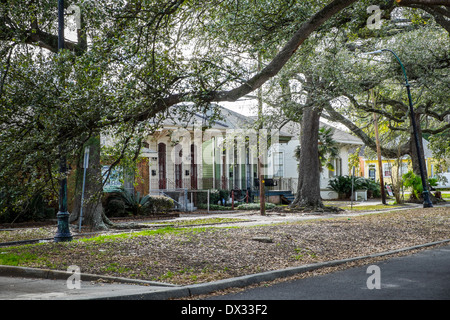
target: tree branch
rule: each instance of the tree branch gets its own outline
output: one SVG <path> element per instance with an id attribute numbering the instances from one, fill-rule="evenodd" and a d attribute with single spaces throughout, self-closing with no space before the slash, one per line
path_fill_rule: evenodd
<path id="1" fill-rule="evenodd" d="M 428 133 L 433 135 L 436 134 L 440 133 L 448 129 L 450 129 L 450 123 L 447 124 L 439 128 L 435 129 L 422 129 L 422 133 Z"/>
<path id="2" fill-rule="evenodd" d="M 376 152 L 376 142 L 372 139 L 357 126 L 351 121 L 333 109 L 333 107 L 329 104 L 325 105 L 325 109 L 328 113 L 330 119 L 338 122 L 344 125 L 360 138 L 364 143 L 367 146 Z M 393 149 L 381 147 L 381 153 L 384 157 L 391 158 L 395 158 L 402 155 L 409 154 L 410 150 L 410 145 L 409 141 L 407 141 L 397 149 Z"/>
<path id="3" fill-rule="evenodd" d="M 379 114 L 384 116 L 389 119 L 398 123 L 404 122 L 404 120 L 396 117 L 391 113 L 381 110 L 373 108 L 370 107 L 364 104 L 359 104 L 355 98 L 353 96 L 349 95 L 345 95 L 357 108 L 365 111 Z M 397 104 L 401 104 L 403 103 L 393 100 L 389 100 L 390 103 L 389 103 L 385 101 L 382 102 L 378 101 L 381 103 L 390 104 L 394 105 L 394 103 Z"/>
<path id="4" fill-rule="evenodd" d="M 228 91 L 212 92 L 210 95 L 209 101 L 227 101 L 234 102 L 239 98 L 257 89 L 269 79 L 277 74 L 292 56 L 298 48 L 314 31 L 335 14 L 354 3 L 357 0 L 334 0 L 317 13 L 307 21 L 303 23 L 293 36 L 269 64 L 258 73 L 240 86 L 234 89 Z"/>
<path id="5" fill-rule="evenodd" d="M 417 5 L 433 6 L 438 5 L 450 6 L 450 4 L 448 0 L 396 0 L 398 4 L 402 6 Z"/>
<path id="6" fill-rule="evenodd" d="M 236 88 L 226 91 L 196 92 L 178 93 L 158 100 L 147 110 L 136 115 L 132 114 L 126 116 L 120 119 L 110 119 L 112 122 L 117 121 L 129 121 L 133 119 L 140 121 L 144 121 L 152 117 L 158 113 L 190 97 L 198 99 L 205 102 L 211 102 L 228 101 L 233 102 L 258 88 L 279 72 L 292 56 L 298 48 L 314 31 L 335 14 L 354 3 L 357 0 L 334 0 L 304 23 L 300 27 L 292 37 L 269 64 L 258 73 L 248 80 Z"/>

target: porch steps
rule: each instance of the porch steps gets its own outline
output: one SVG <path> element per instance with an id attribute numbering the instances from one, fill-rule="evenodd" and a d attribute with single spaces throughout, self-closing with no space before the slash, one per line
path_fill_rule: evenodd
<path id="1" fill-rule="evenodd" d="M 185 198 L 186 194 L 185 194 L 184 190 L 181 189 L 179 190 L 172 191 L 168 190 L 164 190 L 164 191 L 160 190 L 159 193 L 160 194 L 167 197 L 171 198 L 174 202 L 175 206 L 174 210 L 177 211 L 194 211 L 197 209 L 194 205 L 190 200 L 189 198 Z"/>
<path id="2" fill-rule="evenodd" d="M 294 201 L 295 197 L 295 195 L 289 190 L 268 190 L 266 191 L 265 192 L 265 196 L 280 196 L 280 198 L 283 204 L 289 204 Z"/>

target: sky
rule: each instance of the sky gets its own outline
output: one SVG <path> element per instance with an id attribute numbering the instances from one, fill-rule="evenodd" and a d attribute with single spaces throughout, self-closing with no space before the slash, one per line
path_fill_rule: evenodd
<path id="1" fill-rule="evenodd" d="M 245 116 L 256 116 L 257 114 L 257 106 L 256 101 L 252 100 L 240 100 L 242 101 L 230 102 L 219 102 L 218 104 L 228 109 L 236 112 L 241 114 Z"/>

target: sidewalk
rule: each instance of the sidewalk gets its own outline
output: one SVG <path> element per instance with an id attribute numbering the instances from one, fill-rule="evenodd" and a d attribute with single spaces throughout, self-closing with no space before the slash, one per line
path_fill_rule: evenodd
<path id="1" fill-rule="evenodd" d="M 155 299 L 165 299 L 165 295 L 159 296 L 157 291 L 167 289 L 164 287 L 152 287 L 127 284 L 120 284 L 98 283 L 82 281 L 80 289 L 69 289 L 66 280 L 56 280 L 32 278 L 12 277 L 0 276 L 0 300 L 81 300 L 104 299 L 114 298 L 115 299 L 125 298 L 130 299 L 137 299 L 146 295 L 150 295 Z"/>

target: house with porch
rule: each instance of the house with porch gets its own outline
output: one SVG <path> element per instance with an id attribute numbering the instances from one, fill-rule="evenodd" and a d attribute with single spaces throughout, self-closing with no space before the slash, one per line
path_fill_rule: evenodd
<path id="1" fill-rule="evenodd" d="M 156 130 L 147 137 L 142 150 L 138 176 L 122 178 L 125 189 L 134 190 L 143 194 L 171 196 L 177 204 L 194 209 L 192 202 L 203 192 L 210 190 L 236 190 L 236 195 L 239 199 L 246 195 L 246 191 L 255 194 L 258 187 L 258 154 L 264 154 L 261 158 L 263 171 L 267 169 L 267 137 L 281 145 L 287 143 L 292 136 L 284 132 L 263 129 L 257 130 L 253 128 L 254 121 L 250 118 L 218 105 L 213 104 L 206 112 L 193 111 L 189 113 L 189 108 L 184 108 L 182 115 L 177 116 L 177 105 L 168 111 L 172 116 L 161 122 Z M 122 173 L 118 172 L 106 183 L 106 187 L 113 185 L 121 185 L 120 178 Z M 212 116 L 220 113 L 218 118 Z M 104 171 L 109 168 L 105 164 Z"/>
<path id="2" fill-rule="evenodd" d="M 262 155 L 259 160 L 261 164 L 261 173 L 264 177 L 266 200 L 274 203 L 291 202 L 297 190 L 298 176 L 298 162 L 295 156 L 295 149 L 299 144 L 300 124 L 291 121 L 279 130 L 254 129 L 254 119 L 215 104 L 206 112 L 192 111 L 176 117 L 177 110 L 168 110 L 172 117 L 165 119 L 153 133 L 147 137 L 142 150 L 138 176 L 124 178 L 123 186 L 127 189 L 150 195 L 168 195 L 187 210 L 194 209 L 195 198 L 203 192 L 203 198 L 206 190 L 235 190 L 237 199 L 242 199 L 248 192 L 254 196 L 259 196 L 258 161 L 258 154 Z M 321 195 L 324 200 L 338 197 L 328 186 L 329 180 L 335 176 L 348 174 L 348 155 L 363 144 L 361 140 L 335 127 L 333 137 L 339 143 L 339 156 L 333 160 L 335 171 L 324 168 L 321 173 Z M 110 179 L 106 185 L 120 185 L 118 173 L 115 179 Z M 220 113 L 220 118 L 215 118 L 211 115 Z M 320 126 L 330 126 L 322 122 Z M 271 144 L 266 144 L 269 139 Z"/>
<path id="3" fill-rule="evenodd" d="M 360 152 L 360 176 L 376 181 L 378 181 L 380 176 L 380 168 L 384 182 L 392 185 L 397 178 L 401 179 L 402 175 L 413 169 L 412 168 L 412 163 L 409 155 L 400 156 L 399 159 L 381 157 L 381 168 L 379 167 L 379 163 L 376 155 L 369 157 L 364 153 L 364 148 L 362 148 Z M 422 139 L 423 150 L 424 152 L 425 167 L 428 178 L 435 177 L 437 171 L 436 162 L 429 147 L 428 148 L 429 143 L 426 139 Z"/>
<path id="4" fill-rule="evenodd" d="M 276 186 L 268 187 L 267 195 L 272 196 L 272 201 L 280 201 L 276 196 L 280 195 L 287 200 L 292 200 L 293 196 L 297 192 L 298 178 L 298 170 L 300 170 L 297 158 L 295 156 L 295 150 L 300 144 L 300 124 L 292 121 L 284 125 L 282 130 L 293 137 L 287 143 L 278 145 L 277 150 L 269 149 L 269 173 L 275 182 Z M 339 147 L 339 153 L 337 157 L 331 160 L 334 170 L 323 167 L 320 174 L 320 189 L 322 199 L 337 199 L 338 195 L 335 191 L 331 190 L 328 185 L 331 178 L 342 175 L 349 175 L 349 155 L 355 152 L 357 148 L 364 145 L 361 139 L 331 124 L 320 121 L 320 127 L 332 127 L 333 131 L 333 138 L 337 143 Z"/>

